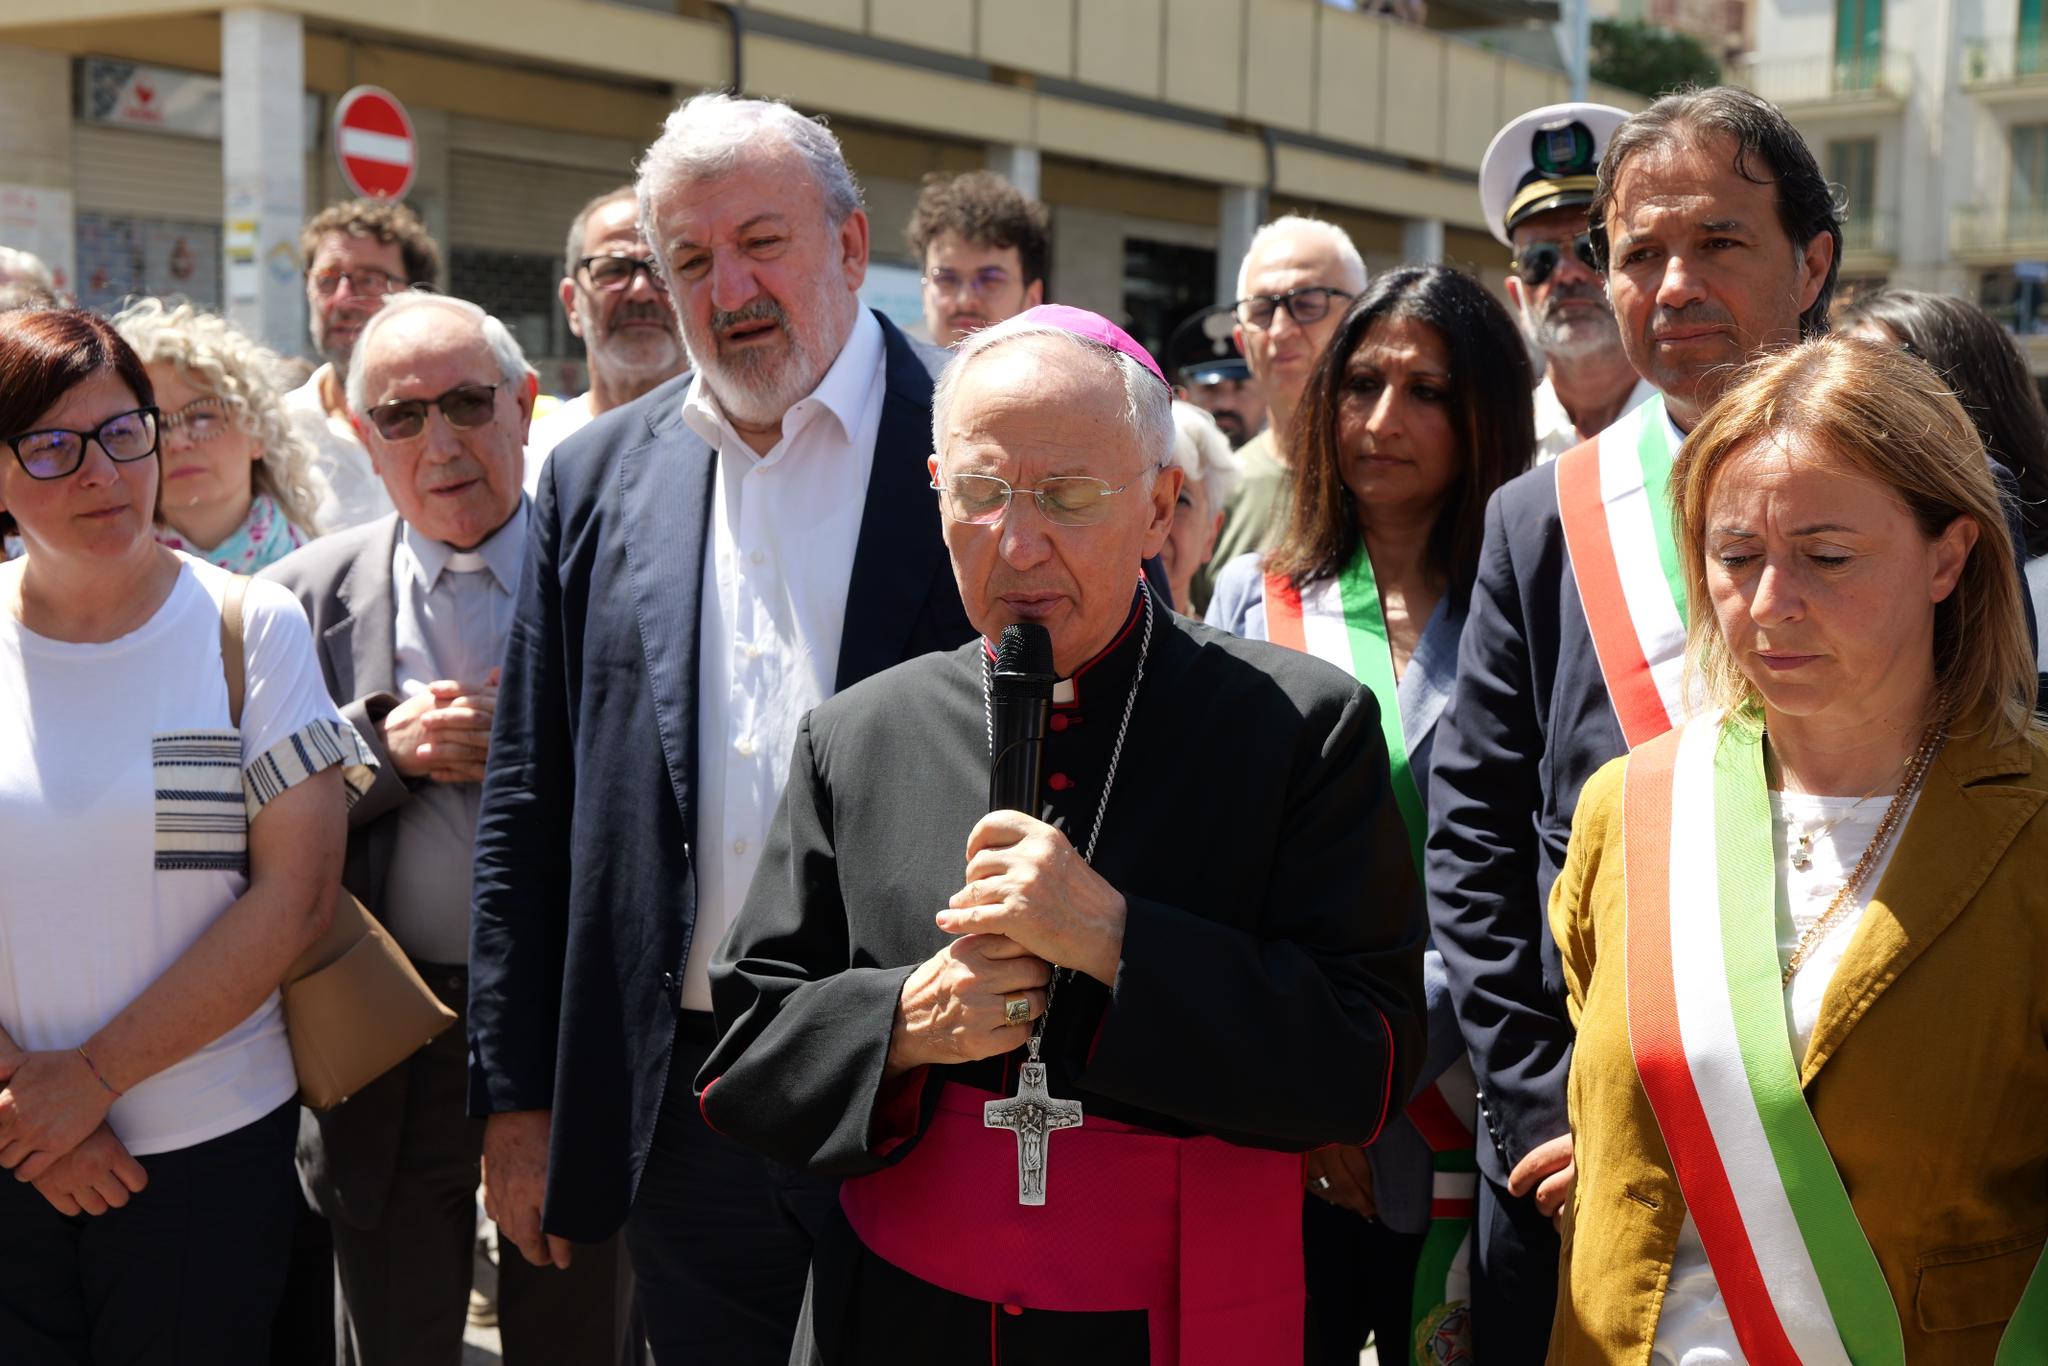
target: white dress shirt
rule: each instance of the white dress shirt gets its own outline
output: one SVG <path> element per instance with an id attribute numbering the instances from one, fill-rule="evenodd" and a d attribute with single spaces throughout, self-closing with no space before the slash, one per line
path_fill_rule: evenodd
<path id="1" fill-rule="evenodd" d="M 331 363 L 321 366 L 305 384 L 285 394 L 283 401 L 296 433 L 314 447 L 315 467 L 326 486 L 314 515 L 322 535 L 366 523 L 393 512 L 393 506 L 366 450 L 347 421 L 329 414 L 322 399 L 322 380 L 334 371 Z"/>
<path id="2" fill-rule="evenodd" d="M 504 658 L 524 550 L 527 516 L 524 499 L 509 521 L 473 551 L 461 552 L 404 524 L 393 553 L 394 671 L 398 695 L 409 700 L 442 679 L 481 685 Z M 480 806 L 480 784 L 441 784 L 430 780 L 413 785 L 411 798 L 392 814 L 396 824 L 382 912 L 387 929 L 412 958 L 431 963 L 454 965 L 467 963 L 472 849 Z"/>
<path id="3" fill-rule="evenodd" d="M 778 442 L 760 457 L 734 432 L 699 373 L 684 396 L 683 415 L 691 429 L 717 451 L 709 548 L 703 570 L 697 717 L 699 730 L 696 919 L 680 996 L 683 1010 L 710 1011 L 708 964 L 744 901 L 786 779 L 801 717 L 834 693 L 851 574 L 883 405 L 885 350 L 880 324 L 863 308 L 848 340 L 817 388 L 785 413 Z"/>
<path id="4" fill-rule="evenodd" d="M 1542 465 L 1584 441 L 1557 395 L 1547 371 L 1533 393 L 1533 400 L 1537 445 L 1535 463 Z M 1659 391 L 1647 380 L 1640 377 L 1616 417 L 1617 421 Z"/>
<path id="5" fill-rule="evenodd" d="M 559 443 L 589 424 L 594 417 L 588 392 L 565 402 L 544 417 L 535 418 L 531 423 L 525 448 L 523 484 L 529 498 L 537 495 L 540 474 L 545 461 Z"/>

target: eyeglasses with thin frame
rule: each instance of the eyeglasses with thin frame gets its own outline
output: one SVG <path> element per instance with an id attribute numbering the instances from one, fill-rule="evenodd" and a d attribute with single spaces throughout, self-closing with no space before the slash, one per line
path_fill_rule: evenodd
<path id="1" fill-rule="evenodd" d="M 655 257 L 615 253 L 579 257 L 576 268 L 591 288 L 604 292 L 617 292 L 630 289 L 636 275 L 644 272 L 651 287 L 659 293 L 665 289 Z"/>
<path id="2" fill-rule="evenodd" d="M 969 275 L 947 268 L 932 270 L 921 277 L 921 284 L 944 294 L 957 294 L 963 290 L 973 293 L 976 297 L 986 297 L 1010 288 L 1014 278 L 1008 270 L 998 266 L 982 267 Z"/>
<path id="3" fill-rule="evenodd" d="M 225 434 L 234 425 L 223 400 L 210 396 L 196 399 L 174 411 L 159 417 L 159 429 L 163 439 L 169 439 L 182 432 L 186 443 L 194 446 L 210 443 Z"/>
<path id="4" fill-rule="evenodd" d="M 460 429 L 472 429 L 488 425 L 495 417 L 495 384 L 467 384 L 452 388 L 433 398 L 398 400 L 370 407 L 365 415 L 386 441 L 407 441 L 418 438 L 424 432 L 428 411 L 437 407 L 449 426 Z"/>
<path id="5" fill-rule="evenodd" d="M 376 268 L 362 267 L 345 271 L 331 269 L 309 276 L 315 293 L 324 298 L 337 292 L 342 281 L 346 280 L 354 294 L 366 297 L 381 297 L 406 288 L 408 283 L 400 277 Z"/>
<path id="6" fill-rule="evenodd" d="M 1255 295 L 1239 300 L 1236 305 L 1236 316 L 1243 325 L 1262 331 L 1270 328 L 1279 309 L 1283 308 L 1296 323 L 1305 325 L 1319 321 L 1328 314 L 1333 298 L 1351 299 L 1355 295 L 1350 291 L 1321 286 L 1310 286 L 1288 290 L 1283 293 Z"/>
<path id="7" fill-rule="evenodd" d="M 957 474 L 933 482 L 929 486 L 941 493 L 941 507 L 950 520 L 971 525 L 992 525 L 1002 520 L 1015 493 L 1031 493 L 1041 514 L 1055 526 L 1087 526 L 1100 522 L 1111 510 L 1111 498 L 1131 487 L 1131 483 L 1115 487 L 1100 479 L 1084 476 L 1064 476 L 1049 478 L 1032 487 L 1014 486 L 996 476 Z"/>
<path id="8" fill-rule="evenodd" d="M 137 461 L 156 454 L 159 448 L 159 409 L 146 406 L 111 416 L 91 430 L 54 428 L 38 429 L 4 439 L 25 472 L 39 481 L 66 478 L 82 466 L 87 442 L 98 443 L 109 459 L 119 464 Z"/>
<path id="9" fill-rule="evenodd" d="M 1597 274 L 1599 269 L 1589 232 L 1582 232 L 1568 239 L 1531 241 L 1518 250 L 1510 268 L 1523 283 L 1532 288 L 1540 287 L 1551 278 L 1567 250 L 1584 266 Z"/>

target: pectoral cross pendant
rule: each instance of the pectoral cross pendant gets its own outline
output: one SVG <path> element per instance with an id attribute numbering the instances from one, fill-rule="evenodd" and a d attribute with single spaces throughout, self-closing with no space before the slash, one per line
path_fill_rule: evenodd
<path id="1" fill-rule="evenodd" d="M 1028 1042 L 1029 1059 L 1020 1066 L 1018 1093 L 1010 1099 L 985 1102 L 984 1127 L 1011 1130 L 1016 1134 L 1018 1145 L 1019 1204 L 1030 1206 L 1044 1205 L 1046 1198 L 1046 1165 L 1051 1132 L 1080 1126 L 1084 1120 L 1080 1102 L 1052 1098 L 1047 1090 L 1045 1065 L 1039 1060 L 1040 1041 L 1034 1037 Z"/>

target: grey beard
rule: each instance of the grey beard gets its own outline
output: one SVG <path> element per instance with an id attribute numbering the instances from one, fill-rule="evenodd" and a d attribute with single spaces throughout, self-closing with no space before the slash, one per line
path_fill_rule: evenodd
<path id="1" fill-rule="evenodd" d="M 1583 360 L 1622 349 L 1618 328 L 1611 314 L 1602 313 L 1598 319 L 1585 319 L 1579 322 L 1561 324 L 1553 319 L 1546 319 L 1536 330 L 1536 344 L 1546 358 L 1568 362 Z"/>

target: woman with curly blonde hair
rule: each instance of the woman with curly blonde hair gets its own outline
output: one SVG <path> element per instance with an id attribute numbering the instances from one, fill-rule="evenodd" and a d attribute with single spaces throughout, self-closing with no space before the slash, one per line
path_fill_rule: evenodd
<path id="1" fill-rule="evenodd" d="M 282 402 L 281 359 L 223 318 L 189 305 L 150 298 L 132 304 L 112 321 L 145 363 L 161 408 L 161 468 L 157 540 L 240 574 L 255 573 L 320 533 L 313 516 L 325 490 L 309 445 L 294 430 Z"/>

